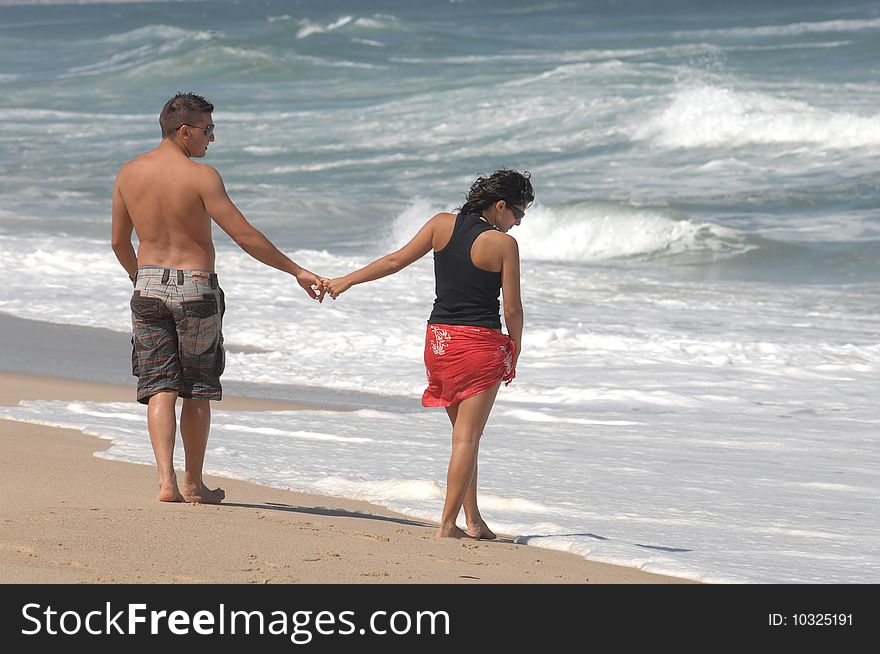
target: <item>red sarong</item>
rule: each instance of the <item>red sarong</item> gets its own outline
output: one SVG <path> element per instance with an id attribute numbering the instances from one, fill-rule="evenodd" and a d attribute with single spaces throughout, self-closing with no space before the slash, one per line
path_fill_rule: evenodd
<path id="1" fill-rule="evenodd" d="M 428 407 L 446 407 L 478 394 L 490 388 L 500 380 L 508 384 L 514 379 L 513 356 L 516 346 L 510 337 L 498 331 L 484 327 L 429 324 L 426 333 L 424 357 L 429 385 L 422 396 L 422 405 Z"/>

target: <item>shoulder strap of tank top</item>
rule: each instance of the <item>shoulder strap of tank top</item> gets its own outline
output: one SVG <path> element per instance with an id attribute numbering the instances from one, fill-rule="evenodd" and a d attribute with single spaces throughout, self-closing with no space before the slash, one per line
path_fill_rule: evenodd
<path id="1" fill-rule="evenodd" d="M 477 237 L 486 231 L 495 230 L 496 228 L 476 214 L 469 214 L 469 217 L 473 222 L 470 227 L 468 237 L 468 250 Z M 461 230 L 465 230 L 463 226 Z"/>

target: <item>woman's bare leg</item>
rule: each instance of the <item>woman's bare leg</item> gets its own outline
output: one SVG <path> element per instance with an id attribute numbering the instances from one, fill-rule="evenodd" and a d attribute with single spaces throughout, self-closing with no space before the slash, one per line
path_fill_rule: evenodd
<path id="1" fill-rule="evenodd" d="M 498 536 L 490 530 L 481 515 L 478 506 L 477 500 L 478 466 L 479 440 L 478 442 L 475 455 L 473 476 L 466 493 L 462 504 L 465 514 L 467 527 L 466 531 L 469 536 L 479 539 L 494 539 Z M 446 408 L 451 423 L 454 429 L 459 405 L 452 405 Z"/>
<path id="2" fill-rule="evenodd" d="M 482 518 L 477 503 L 478 454 L 479 450 L 479 442 L 478 440 L 474 461 L 474 467 L 472 479 L 464 498 L 463 503 L 463 507 L 466 517 L 467 531 L 468 535 L 474 538 L 491 540 L 497 537 L 495 533 L 491 531 Z"/>
<path id="3" fill-rule="evenodd" d="M 490 389 L 460 402 L 454 412 L 447 410 L 453 423 L 452 448 L 447 475 L 447 491 L 440 525 L 434 537 L 467 537 L 468 534 L 456 526 L 456 520 L 475 475 L 479 440 L 488 419 L 500 385 L 500 381 Z M 476 488 L 473 492 L 474 508 L 476 505 Z"/>

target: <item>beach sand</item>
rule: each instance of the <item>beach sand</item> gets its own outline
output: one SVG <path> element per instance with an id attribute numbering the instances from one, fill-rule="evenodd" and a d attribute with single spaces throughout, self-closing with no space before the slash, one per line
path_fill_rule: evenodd
<path id="1" fill-rule="evenodd" d="M 436 526 L 360 501 L 304 494 L 206 475 L 206 484 L 225 488 L 228 500 L 219 506 L 157 503 L 155 467 L 98 459 L 93 453 L 108 448 L 111 442 L 73 431 L 0 419 L 0 583 L 469 583 L 544 583 L 589 584 L 689 583 L 681 579 L 650 574 L 636 569 L 588 561 L 579 555 L 516 544 L 503 535 L 496 541 L 434 540 Z M 0 405 L 15 405 L 23 399 L 133 401 L 133 387 L 41 377 L 17 373 L 0 373 Z M 296 403 L 231 397 L 221 403 L 226 410 L 297 409 Z"/>

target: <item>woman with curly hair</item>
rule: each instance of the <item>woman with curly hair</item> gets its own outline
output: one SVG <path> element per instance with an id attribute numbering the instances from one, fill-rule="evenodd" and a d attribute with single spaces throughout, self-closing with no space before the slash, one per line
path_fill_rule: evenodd
<path id="1" fill-rule="evenodd" d="M 517 242 L 506 232 L 518 225 L 535 197 L 529 174 L 501 168 L 488 176 L 480 176 L 472 184 L 467 199 L 457 214 L 442 212 L 429 219 L 408 244 L 354 272 L 335 279 L 322 279 L 322 286 L 335 299 L 355 284 L 372 281 L 396 273 L 433 250 L 436 296 L 427 327 L 425 351 L 428 385 L 421 400 L 424 406 L 445 408 L 452 424 L 452 450 L 447 473 L 446 497 L 437 537 L 492 539 L 496 537 L 483 520 L 477 504 L 477 478 L 479 443 L 502 381 L 512 382 L 522 343 L 523 317 L 520 289 L 520 263 Z M 501 332 L 499 293 L 502 293 L 507 336 Z M 459 528 L 455 523 L 463 506 L 466 519 L 466 531 Z"/>

